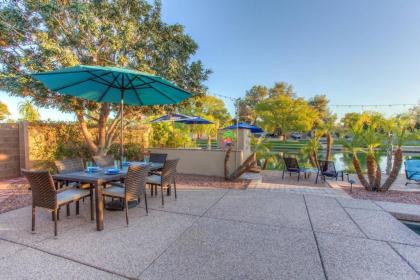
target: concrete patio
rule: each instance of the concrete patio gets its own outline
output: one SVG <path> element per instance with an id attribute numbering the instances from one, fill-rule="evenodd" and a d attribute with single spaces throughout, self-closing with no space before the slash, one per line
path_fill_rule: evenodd
<path id="1" fill-rule="evenodd" d="M 80 216 L 75 216 L 73 208 L 71 217 L 65 217 L 65 210 L 59 223 L 59 236 L 54 238 L 50 213 L 38 209 L 36 234 L 30 232 L 30 208 L 26 207 L 0 215 L 0 270 L 2 279 L 185 279 L 400 279 L 420 279 L 420 237 L 398 221 L 381 206 L 369 200 L 357 200 L 331 194 L 294 190 L 253 188 L 245 190 L 205 189 L 179 191 L 178 200 L 167 196 L 165 207 L 160 207 L 160 198 L 149 198 L 151 211 L 147 217 L 143 207 L 129 209 L 130 225 L 126 226 L 123 212 L 105 212 L 105 229 L 100 232 L 95 231 L 95 224 L 89 220 L 88 202 L 83 205 Z"/>

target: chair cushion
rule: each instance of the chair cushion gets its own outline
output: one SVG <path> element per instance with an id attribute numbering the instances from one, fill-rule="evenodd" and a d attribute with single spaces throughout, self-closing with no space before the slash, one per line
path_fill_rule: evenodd
<path id="1" fill-rule="evenodd" d="M 57 202 L 59 205 L 67 203 L 74 200 L 78 200 L 82 198 L 90 195 L 90 192 L 86 190 L 80 189 L 72 188 L 58 193 L 57 196 Z"/>
<path id="2" fill-rule="evenodd" d="M 146 182 L 147 184 L 151 184 L 160 185 L 161 183 L 161 176 L 157 175 L 152 175 L 147 177 Z"/>
<path id="3" fill-rule="evenodd" d="M 322 175 L 329 177 L 336 177 L 337 175 L 337 173 L 330 171 L 325 171 L 327 172 L 322 172 Z"/>
<path id="4" fill-rule="evenodd" d="M 418 174 L 412 175 L 410 178 L 410 180 L 414 180 L 415 181 L 420 182 L 420 173 Z"/>
<path id="5" fill-rule="evenodd" d="M 406 160 L 405 165 L 407 177 L 408 177 L 413 180 L 418 180 L 419 177 L 417 177 L 420 173 L 420 160 Z M 413 179 L 416 178 L 418 179 Z"/>
<path id="6" fill-rule="evenodd" d="M 292 172 L 298 172 L 301 170 L 298 168 L 287 168 L 287 171 Z"/>
<path id="7" fill-rule="evenodd" d="M 116 197 L 120 197 L 124 198 L 125 196 L 125 188 L 120 186 L 112 186 L 103 190 L 103 195 L 106 195 Z"/>

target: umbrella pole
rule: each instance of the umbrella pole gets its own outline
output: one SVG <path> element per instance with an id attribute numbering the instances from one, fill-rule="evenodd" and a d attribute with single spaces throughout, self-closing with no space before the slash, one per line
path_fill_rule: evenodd
<path id="1" fill-rule="evenodd" d="M 120 156 L 121 154 L 120 161 L 120 167 L 121 169 L 123 165 L 124 151 L 124 136 L 123 131 L 124 131 L 123 127 L 124 109 L 124 91 L 122 88 L 121 92 L 120 117 L 120 130 L 121 128 L 120 135 Z"/>

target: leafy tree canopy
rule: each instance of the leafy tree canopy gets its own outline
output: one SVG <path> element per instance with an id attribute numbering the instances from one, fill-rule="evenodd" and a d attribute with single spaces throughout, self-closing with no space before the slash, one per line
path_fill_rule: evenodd
<path id="1" fill-rule="evenodd" d="M 231 116 L 225 106 L 225 103 L 220 99 L 216 97 L 207 95 L 207 96 L 198 97 L 194 99 L 195 103 L 191 106 L 187 107 L 181 111 L 188 115 L 199 116 L 205 118 L 214 122 L 215 120 L 221 126 L 225 125 L 231 120 Z"/>
<path id="2" fill-rule="evenodd" d="M 317 125 L 326 128 L 333 128 L 336 120 L 337 116 L 330 111 L 328 107 L 329 101 L 326 95 L 317 95 L 308 100 L 308 104 L 312 107 L 317 111 L 319 116 L 319 120 L 317 121 Z"/>
<path id="3" fill-rule="evenodd" d="M 245 97 L 239 100 L 237 105 L 239 108 L 239 120 L 255 125 L 257 120 L 257 116 L 255 110 L 256 104 L 265 99 L 269 96 L 269 90 L 267 87 L 259 85 L 255 85 L 250 90 L 246 91 Z"/>
<path id="4" fill-rule="evenodd" d="M 342 119 L 341 120 L 341 124 L 347 129 L 348 129 L 355 125 L 361 117 L 361 113 L 351 112 L 350 113 L 346 113 Z"/>
<path id="5" fill-rule="evenodd" d="M 105 1 L 81 0 L 67 1 L 5 0 L 0 5 L 0 88 L 14 95 L 29 97 L 39 106 L 56 108 L 66 112 L 75 112 L 91 152 L 97 154 L 106 153 L 116 134 L 118 117 L 112 122 L 108 122 L 109 117 L 117 110 L 114 106 L 85 101 L 55 94 L 47 90 L 39 83 L 29 77 L 27 73 L 46 71 L 79 64 L 126 67 L 162 76 L 174 82 L 179 86 L 197 95 L 203 95 L 205 91 L 203 83 L 211 72 L 203 67 L 201 61 L 190 61 L 198 47 L 192 38 L 184 32 L 184 27 L 178 24 L 168 25 L 161 20 L 161 3 L 157 1 L 151 4 L 144 0 L 117 0 Z M 98 138 L 88 134 L 86 127 L 86 116 L 88 111 L 98 111 L 98 118 L 92 119 L 98 127 Z M 143 108 L 130 106 L 125 113 L 137 116 L 153 108 Z"/>
<path id="6" fill-rule="evenodd" d="M 256 111 L 260 118 L 262 127 L 267 131 L 276 131 L 281 130 L 281 134 L 285 136 L 288 132 L 295 131 L 310 131 L 318 117 L 317 111 L 309 105 L 304 99 L 300 98 L 295 99 L 288 95 L 280 95 L 278 96 L 266 99 L 256 105 Z"/>
<path id="7" fill-rule="evenodd" d="M 290 97 L 296 97 L 296 93 L 294 91 L 293 86 L 285 82 L 277 82 L 270 90 L 269 95 L 270 97 L 274 97 L 282 95 L 286 95 Z"/>

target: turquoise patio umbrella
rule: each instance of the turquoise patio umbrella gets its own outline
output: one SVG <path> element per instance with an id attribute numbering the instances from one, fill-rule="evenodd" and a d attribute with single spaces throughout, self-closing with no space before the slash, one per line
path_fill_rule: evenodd
<path id="1" fill-rule="evenodd" d="M 120 104 L 121 108 L 120 112 L 121 116 L 121 165 L 123 160 L 123 127 L 124 105 L 149 106 L 153 105 L 176 104 L 192 96 L 192 94 L 186 91 L 167 80 L 161 77 L 133 70 L 123 68 L 80 65 L 47 72 L 34 73 L 30 75 L 40 81 L 49 89 L 58 93 L 72 96 L 97 102 L 112 103 Z"/>

